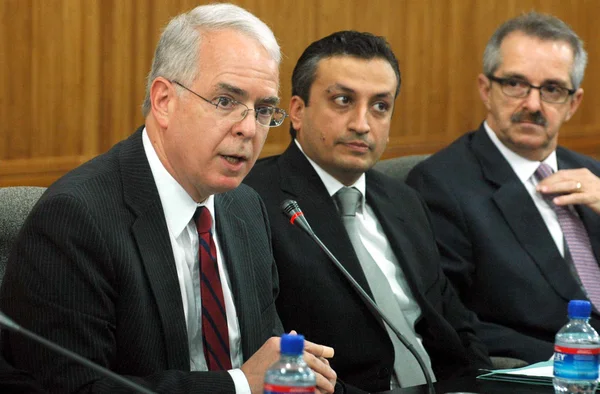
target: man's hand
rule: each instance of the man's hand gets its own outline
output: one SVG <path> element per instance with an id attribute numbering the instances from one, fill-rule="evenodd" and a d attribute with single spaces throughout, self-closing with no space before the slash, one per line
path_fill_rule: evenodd
<path id="1" fill-rule="evenodd" d="M 600 179 L 585 168 L 577 169 L 560 170 L 539 182 L 537 186 L 537 190 L 544 195 L 551 194 L 558 194 L 558 196 L 553 198 L 553 202 L 558 206 L 581 204 L 588 206 L 597 213 L 600 214 Z"/>
<path id="2" fill-rule="evenodd" d="M 317 380 L 317 388 L 320 393 L 334 393 L 337 376 L 334 370 L 330 367 L 328 359 L 333 357 L 334 353 L 334 349 L 330 347 L 317 344 L 305 340 L 305 344 L 304 359 L 310 368 L 315 372 Z M 296 333 L 293 330 L 292 333 Z"/>
<path id="3" fill-rule="evenodd" d="M 264 378 L 267 369 L 280 358 L 280 337 L 272 337 L 240 367 L 245 375 L 253 394 L 258 394 L 263 393 Z M 322 393 L 333 393 L 337 376 L 335 372 L 330 367 L 326 357 L 332 357 L 334 352 L 332 348 L 325 346 L 316 344 L 309 341 L 305 341 L 305 347 L 304 358 L 310 368 L 315 372 L 317 380 L 317 389 Z"/>

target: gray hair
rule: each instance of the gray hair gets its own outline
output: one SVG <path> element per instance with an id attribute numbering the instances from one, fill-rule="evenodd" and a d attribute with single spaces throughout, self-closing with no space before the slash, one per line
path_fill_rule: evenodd
<path id="1" fill-rule="evenodd" d="M 168 24 L 161 35 L 155 52 L 151 70 L 147 78 L 146 93 L 142 108 L 142 112 L 145 118 L 151 110 L 150 89 L 154 80 L 160 76 L 170 80 L 176 80 L 185 85 L 192 84 L 198 76 L 199 47 L 203 32 L 232 29 L 244 34 L 258 41 L 267 51 L 270 57 L 279 64 L 281 60 L 280 48 L 273 33 L 267 25 L 251 13 L 233 4 L 222 3 L 199 6 L 188 12 L 174 17 Z"/>
<path id="2" fill-rule="evenodd" d="M 528 36 L 534 37 L 546 41 L 565 41 L 571 46 L 574 56 L 573 66 L 570 71 L 570 78 L 574 89 L 579 88 L 584 76 L 587 60 L 587 52 L 585 51 L 583 42 L 573 30 L 563 21 L 553 16 L 534 12 L 530 12 L 509 20 L 502 24 L 494 33 L 488 42 L 484 52 L 483 61 L 483 73 L 486 75 L 493 75 L 502 62 L 500 51 L 500 47 L 504 38 L 513 32 L 521 32 Z"/>

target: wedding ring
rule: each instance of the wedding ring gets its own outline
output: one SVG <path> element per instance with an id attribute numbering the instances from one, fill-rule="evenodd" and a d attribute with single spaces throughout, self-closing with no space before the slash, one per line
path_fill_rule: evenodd
<path id="1" fill-rule="evenodd" d="M 577 182 L 576 185 L 576 190 L 579 191 L 581 190 L 582 186 L 581 182 Z"/>

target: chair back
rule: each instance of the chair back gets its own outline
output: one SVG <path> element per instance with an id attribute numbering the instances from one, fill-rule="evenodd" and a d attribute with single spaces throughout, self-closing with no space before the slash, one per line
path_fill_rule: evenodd
<path id="1" fill-rule="evenodd" d="M 32 208 L 46 189 L 46 187 L 20 186 L 15 187 L 4 187 L 0 188 L 0 285 L 3 278 L 9 253 L 14 242 L 24 222 Z"/>
<path id="2" fill-rule="evenodd" d="M 374 167 L 375 169 L 401 181 L 404 182 L 413 167 L 430 156 L 430 154 L 422 154 L 420 155 L 411 155 L 382 160 L 377 163 Z"/>

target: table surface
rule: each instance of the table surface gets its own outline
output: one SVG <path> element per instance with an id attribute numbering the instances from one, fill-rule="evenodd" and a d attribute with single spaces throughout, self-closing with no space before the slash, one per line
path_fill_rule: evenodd
<path id="1" fill-rule="evenodd" d="M 436 394 L 448 394 L 452 393 L 475 394 L 504 394 L 508 393 L 529 394 L 554 394 L 553 386 L 533 385 L 518 383 L 483 380 L 478 380 L 474 378 L 465 378 L 449 381 L 439 382 L 435 383 Z M 407 388 L 400 388 L 384 392 L 386 394 L 428 394 L 426 385 Z"/>

